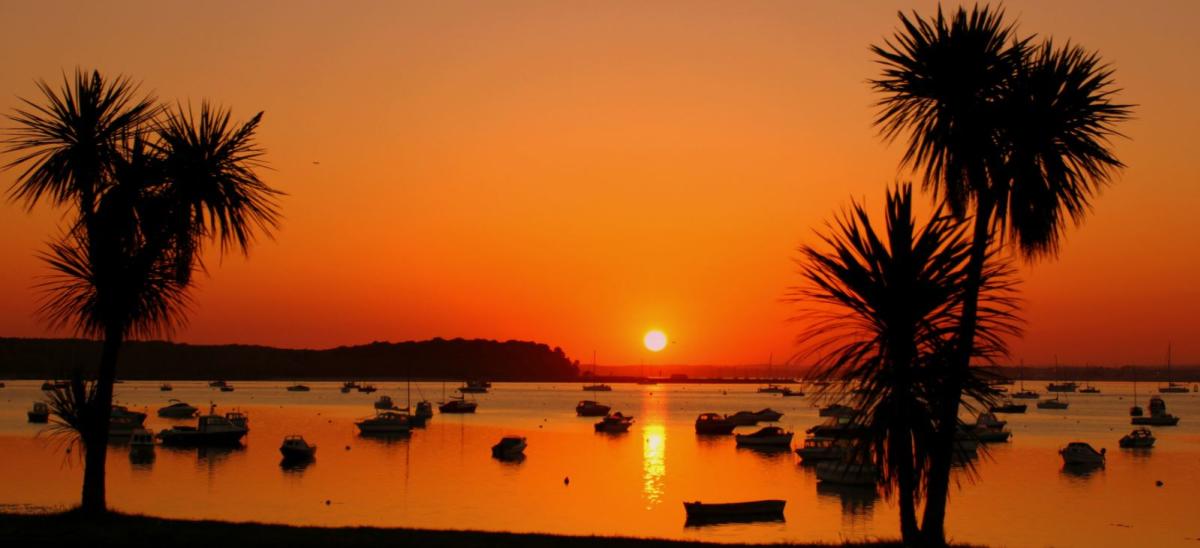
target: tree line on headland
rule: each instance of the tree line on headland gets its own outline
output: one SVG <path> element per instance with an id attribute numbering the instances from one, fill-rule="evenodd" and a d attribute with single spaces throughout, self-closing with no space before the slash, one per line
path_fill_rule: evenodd
<path id="1" fill-rule="evenodd" d="M 158 341 L 129 341 L 122 353 L 120 377 L 126 379 L 224 379 L 228 380 L 279 379 L 421 379 L 456 380 L 464 379 L 557 381 L 576 379 L 579 374 L 578 362 L 570 360 L 560 348 L 537 342 L 434 338 L 427 341 L 381 342 L 324 349 L 289 349 L 250 345 L 195 345 Z M 77 372 L 86 377 L 94 376 L 102 346 L 99 341 L 80 339 L 34 339 L 0 338 L 0 377 L 39 379 L 71 378 Z"/>

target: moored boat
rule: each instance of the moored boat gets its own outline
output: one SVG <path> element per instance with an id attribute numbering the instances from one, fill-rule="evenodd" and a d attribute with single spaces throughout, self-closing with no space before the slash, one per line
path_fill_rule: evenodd
<path id="1" fill-rule="evenodd" d="M 1119 441 L 1119 447 L 1124 448 L 1152 448 L 1156 440 L 1149 428 L 1141 427 L 1136 429 L 1122 437 Z"/>
<path id="2" fill-rule="evenodd" d="M 798 390 L 793 390 L 790 388 L 785 387 L 780 393 L 782 397 L 801 397 L 805 396 L 805 392 Z"/>
<path id="3" fill-rule="evenodd" d="M 775 384 L 769 384 L 765 387 L 759 387 L 757 390 L 758 393 L 783 393 L 785 387 Z"/>
<path id="4" fill-rule="evenodd" d="M 1008 400 L 997 405 L 992 406 L 989 410 L 993 413 L 1022 414 L 1026 412 L 1027 408 L 1027 404 L 1017 404 L 1010 400 Z"/>
<path id="5" fill-rule="evenodd" d="M 1103 465 L 1105 462 L 1105 457 L 1106 449 L 1096 451 L 1091 445 L 1084 442 L 1070 442 L 1067 446 L 1059 451 L 1064 463 L 1068 465 Z"/>
<path id="6" fill-rule="evenodd" d="M 164 392 L 173 390 L 173 386 L 169 383 L 161 383 L 159 389 L 160 391 L 164 391 Z"/>
<path id="7" fill-rule="evenodd" d="M 602 383 L 596 383 L 582 386 L 582 390 L 587 391 L 612 391 L 612 387 L 606 384 Z"/>
<path id="8" fill-rule="evenodd" d="M 191 418 L 197 414 L 199 409 L 184 402 L 172 398 L 169 402 L 173 402 L 166 406 L 158 409 L 156 413 L 159 417 L 182 419 Z"/>
<path id="9" fill-rule="evenodd" d="M 224 384 L 218 388 L 222 392 L 231 392 L 235 390 L 234 386 L 231 384 Z"/>
<path id="10" fill-rule="evenodd" d="M 1155 396 L 1150 398 L 1149 407 L 1149 416 L 1135 416 L 1131 418 L 1131 424 L 1135 425 L 1152 426 L 1176 426 L 1179 422 L 1180 418 L 1167 412 L 1165 402 L 1161 397 Z"/>
<path id="11" fill-rule="evenodd" d="M 1029 390 L 1020 390 L 1012 395 L 1012 399 L 1039 399 L 1040 395 L 1038 392 Z"/>
<path id="12" fill-rule="evenodd" d="M 362 384 L 357 387 L 358 392 L 363 393 L 372 393 L 378 390 L 374 385 L 370 384 Z"/>
<path id="13" fill-rule="evenodd" d="M 831 404 L 820 409 L 818 413 L 819 417 L 849 417 L 854 415 L 858 412 L 852 407 L 839 404 Z"/>
<path id="14" fill-rule="evenodd" d="M 381 395 L 373 404 L 374 408 L 378 410 L 392 410 L 397 409 L 392 399 L 387 395 Z"/>
<path id="15" fill-rule="evenodd" d="M 457 389 L 460 393 L 487 393 L 491 385 L 483 381 L 474 380 L 472 381 L 468 381 L 462 386 Z"/>
<path id="16" fill-rule="evenodd" d="M 208 385 L 211 388 L 220 388 L 227 385 L 227 382 L 223 380 L 215 380 L 209 382 Z"/>
<path id="17" fill-rule="evenodd" d="M 50 412 L 48 405 L 44 402 L 34 402 L 31 409 L 27 413 L 28 422 L 33 423 L 47 423 Z"/>
<path id="18" fill-rule="evenodd" d="M 113 405 L 110 412 L 109 431 L 110 436 L 122 437 L 128 436 L 136 429 L 142 428 L 146 415 L 145 413 L 129 410 L 125 406 L 117 405 Z"/>
<path id="19" fill-rule="evenodd" d="M 583 400 L 578 403 L 576 407 L 576 412 L 578 416 L 585 417 L 604 416 L 608 414 L 612 407 L 604 405 L 592 400 Z"/>
<path id="20" fill-rule="evenodd" d="M 871 463 L 860 463 L 845 461 L 825 461 L 817 463 L 815 471 L 819 481 L 842 485 L 871 486 L 875 485 L 879 475 L 879 469 Z"/>
<path id="21" fill-rule="evenodd" d="M 594 424 L 594 428 L 596 432 L 605 433 L 623 433 L 628 431 L 634 421 L 633 416 L 626 416 L 618 412 L 606 416 L 600 421 Z"/>
<path id="22" fill-rule="evenodd" d="M 358 421 L 355 423 L 361 434 L 402 434 L 411 432 L 412 425 L 406 414 L 388 410 L 389 411 L 379 411 L 375 416 Z"/>
<path id="23" fill-rule="evenodd" d="M 810 436 L 805 439 L 802 446 L 795 450 L 796 454 L 805 462 L 815 462 L 831 460 L 843 460 L 847 454 L 847 445 L 845 441 L 834 438 L 817 436 Z"/>
<path id="24" fill-rule="evenodd" d="M 297 461 L 304 460 L 312 460 L 315 456 L 317 445 L 308 443 L 301 435 L 288 435 L 284 439 L 279 449 L 282 456 L 285 460 L 293 460 Z"/>
<path id="25" fill-rule="evenodd" d="M 1048 392 L 1067 393 L 1075 393 L 1078 387 L 1077 383 L 1068 381 L 1058 383 L 1052 382 L 1047 384 L 1046 388 Z"/>
<path id="26" fill-rule="evenodd" d="M 129 445 L 132 451 L 153 451 L 155 445 L 155 441 L 153 432 L 147 429 L 138 427 L 131 432 L 129 438 Z"/>
<path id="27" fill-rule="evenodd" d="M 790 448 L 791 442 L 793 438 L 793 432 L 788 432 L 777 426 L 768 426 L 750 434 L 736 434 L 735 439 L 736 445 L 742 447 L 766 447 Z"/>
<path id="28" fill-rule="evenodd" d="M 311 390 L 309 386 L 301 384 L 296 384 L 287 387 L 286 390 L 290 392 L 307 392 Z"/>
<path id="29" fill-rule="evenodd" d="M 696 418 L 695 425 L 695 430 L 697 434 L 703 434 L 726 435 L 731 433 L 737 425 L 726 417 L 715 413 L 703 413 Z"/>
<path id="30" fill-rule="evenodd" d="M 177 426 L 158 432 L 157 437 L 164 445 L 187 446 L 232 446 L 239 445 L 241 440 L 248 432 L 245 415 L 241 413 L 228 413 L 224 416 L 216 415 L 214 405 L 209 414 L 198 417 L 197 427 Z"/>
<path id="31" fill-rule="evenodd" d="M 786 501 L 773 499 L 730 503 L 704 503 L 699 501 L 683 503 L 688 522 L 752 521 L 765 520 L 782 520 Z"/>
<path id="32" fill-rule="evenodd" d="M 460 414 L 475 413 L 477 406 L 476 402 L 467 400 L 462 396 L 450 396 L 447 400 L 439 405 L 439 411 L 443 413 L 456 414 Z"/>
<path id="33" fill-rule="evenodd" d="M 1054 399 L 1041 400 L 1037 404 L 1037 409 L 1062 410 L 1068 409 L 1069 403 L 1058 398 L 1057 393 Z"/>
<path id="34" fill-rule="evenodd" d="M 500 459 L 517 459 L 523 456 L 523 451 L 527 448 L 526 438 L 519 436 L 505 436 L 497 443 L 491 447 L 492 457 Z"/>

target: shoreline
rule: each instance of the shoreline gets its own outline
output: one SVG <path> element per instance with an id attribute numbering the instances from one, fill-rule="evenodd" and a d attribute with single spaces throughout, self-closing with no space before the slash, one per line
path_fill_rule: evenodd
<path id="1" fill-rule="evenodd" d="M 295 526 L 252 522 L 230 522 L 207 520 L 178 520 L 131 514 L 111 513 L 101 516 L 83 516 L 73 510 L 59 513 L 29 514 L 0 512 L 0 537 L 31 546 L 146 546 L 180 548 L 211 548 L 222 543 L 232 543 L 236 546 L 341 547 L 419 546 L 424 547 L 527 547 L 531 548 L 567 546 L 572 548 L 615 547 L 649 548 L 654 547 L 755 547 L 774 546 L 807 547 L 850 546 L 873 547 L 901 547 L 901 543 L 894 540 L 869 541 L 849 543 L 814 543 L 730 544 L 711 542 L 613 536 L 581 536 L 549 534 L 396 528 Z"/>

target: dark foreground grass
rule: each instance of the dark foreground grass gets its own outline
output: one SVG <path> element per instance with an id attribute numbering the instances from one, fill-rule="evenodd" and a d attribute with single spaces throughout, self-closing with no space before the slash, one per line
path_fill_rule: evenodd
<path id="1" fill-rule="evenodd" d="M 174 520 L 114 513 L 99 517 L 86 517 L 74 512 L 48 514 L 24 514 L 0 513 L 0 545 L 14 547 L 70 546 L 79 548 L 108 547 L 216 548 L 253 547 L 387 548 L 404 547 L 441 548 L 512 547 L 531 548 L 554 547 L 585 548 L 611 547 L 648 548 L 654 547 L 687 548 L 711 546 L 833 546 L 825 544 L 736 545 L 606 536 L 562 536 L 556 535 L 361 527 L 331 528 L 206 521 Z M 880 547 L 901 546 L 896 541 L 844 545 Z M 613 535 L 620 534 L 619 524 L 614 524 Z"/>

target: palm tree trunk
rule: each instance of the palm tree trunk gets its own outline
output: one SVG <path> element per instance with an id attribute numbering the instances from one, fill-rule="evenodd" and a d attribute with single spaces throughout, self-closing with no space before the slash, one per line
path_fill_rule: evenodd
<path id="1" fill-rule="evenodd" d="M 991 221 L 994 205 L 990 197 L 980 195 L 975 214 L 972 245 L 968 268 L 961 319 L 958 328 L 958 354 L 947 372 L 946 382 L 937 413 L 937 430 L 930 454 L 930 468 L 926 483 L 926 497 L 921 529 L 926 546 L 943 546 L 945 542 L 945 520 L 954 448 L 954 440 L 958 425 L 958 414 L 961 401 L 963 384 L 969 370 L 978 318 L 978 302 L 983 280 L 983 272 L 991 239 Z"/>
<path id="2" fill-rule="evenodd" d="M 914 471 L 911 435 L 907 432 L 902 431 L 893 434 L 893 445 L 890 452 L 897 461 L 899 510 L 902 539 L 905 546 L 916 546 L 920 544 L 920 530 L 917 522 L 915 501 L 916 489 Z"/>
<path id="3" fill-rule="evenodd" d="M 106 461 L 115 373 L 119 351 L 123 341 L 123 334 L 119 328 L 108 328 L 105 333 L 95 398 L 89 406 L 85 430 L 82 435 L 84 443 L 85 457 L 84 476 L 80 511 L 90 514 L 98 514 L 106 512 Z"/>

